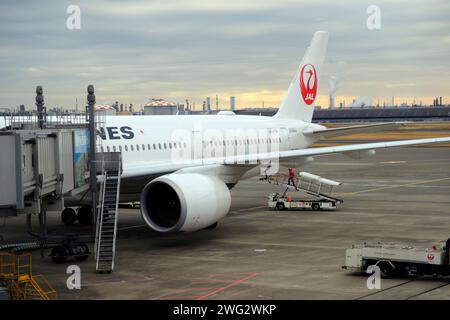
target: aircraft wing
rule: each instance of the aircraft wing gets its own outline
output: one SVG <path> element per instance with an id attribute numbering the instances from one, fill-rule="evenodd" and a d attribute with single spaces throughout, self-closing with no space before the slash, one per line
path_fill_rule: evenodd
<path id="1" fill-rule="evenodd" d="M 356 144 L 339 146 L 329 147 L 325 147 L 311 148 L 295 150 L 283 151 L 279 152 L 279 158 L 284 159 L 308 156 L 327 155 L 325 154 L 343 153 L 361 151 L 379 149 L 404 146 L 437 143 L 450 142 L 450 137 L 445 137 L 441 138 L 436 138 L 420 139 L 406 140 L 383 142 L 372 143 Z"/>
<path id="2" fill-rule="evenodd" d="M 308 136 L 318 136 L 322 139 L 334 137 L 351 134 L 362 133 L 371 133 L 383 131 L 387 129 L 392 129 L 397 128 L 408 123 L 406 122 L 391 122 L 387 123 L 378 123 L 365 125 L 361 125 L 341 127 L 334 128 L 318 129 L 307 129 L 302 133 Z"/>
<path id="3" fill-rule="evenodd" d="M 345 153 L 404 146 L 437 143 L 450 142 L 450 137 L 439 138 L 419 139 L 372 143 L 345 145 L 341 146 L 311 148 L 274 152 L 263 153 L 228 157 L 208 158 L 189 160 L 191 159 L 180 160 L 153 165 L 145 162 L 140 163 L 136 163 L 131 166 L 124 167 L 123 178 L 129 178 L 143 176 L 147 176 L 158 175 L 177 171 L 185 168 L 194 167 L 210 166 L 217 169 L 219 165 L 247 167 L 257 165 L 266 162 L 277 160 L 286 160 L 305 157 L 341 153 Z"/>

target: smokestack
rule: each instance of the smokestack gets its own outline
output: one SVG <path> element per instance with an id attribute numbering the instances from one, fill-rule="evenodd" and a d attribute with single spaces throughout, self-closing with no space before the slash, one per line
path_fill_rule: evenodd
<path id="1" fill-rule="evenodd" d="M 442 106 L 442 95 L 439 99 L 439 105 Z"/>
<path id="2" fill-rule="evenodd" d="M 333 95 L 331 93 L 329 96 L 329 109 L 333 109 L 335 104 L 335 100 Z"/>
<path id="3" fill-rule="evenodd" d="M 328 79 L 329 89 L 329 109 L 333 109 L 335 105 L 335 94 L 337 90 L 337 87 L 339 83 L 340 79 L 337 75 L 333 75 Z"/>

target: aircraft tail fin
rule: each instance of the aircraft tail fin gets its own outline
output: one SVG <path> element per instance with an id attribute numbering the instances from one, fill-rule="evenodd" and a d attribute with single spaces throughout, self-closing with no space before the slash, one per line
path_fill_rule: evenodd
<path id="1" fill-rule="evenodd" d="M 323 64 L 326 52 L 328 40 L 328 32 L 324 31 L 315 32 L 310 44 L 306 51 L 301 63 L 292 80 L 281 105 L 275 117 L 300 120 L 311 123 L 315 105 L 315 101 L 318 91 L 319 72 Z"/>

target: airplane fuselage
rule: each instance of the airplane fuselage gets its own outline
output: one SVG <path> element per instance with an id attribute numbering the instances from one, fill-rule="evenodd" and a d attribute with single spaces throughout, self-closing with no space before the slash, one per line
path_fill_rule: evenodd
<path id="1" fill-rule="evenodd" d="M 304 135 L 303 131 L 308 128 L 321 126 L 303 121 L 282 119 L 276 117 L 228 115 L 185 115 L 181 116 L 108 116 L 104 126 L 99 133 L 98 139 L 101 139 L 101 152 L 121 152 L 124 174 L 130 168 L 136 165 L 155 165 L 187 159 L 212 158 L 226 157 L 274 151 L 282 151 L 306 148 L 314 143 L 314 139 Z M 137 201 L 139 194 L 145 184 L 159 175 L 155 175 L 142 179 L 130 179 L 121 186 L 121 201 Z"/>

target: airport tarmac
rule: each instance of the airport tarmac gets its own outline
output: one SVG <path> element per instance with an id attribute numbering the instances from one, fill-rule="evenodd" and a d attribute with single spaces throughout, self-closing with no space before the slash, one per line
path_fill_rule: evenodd
<path id="1" fill-rule="evenodd" d="M 56 288 L 61 299 L 450 299 L 450 285 L 442 279 L 382 279 L 381 290 L 368 290 L 366 286 L 367 277 L 342 270 L 345 249 L 353 244 L 369 240 L 397 241 L 427 246 L 434 242 L 450 237 L 450 148 L 397 148 L 387 151 L 381 150 L 373 157 L 357 161 L 341 155 L 317 157 L 315 161 L 301 169 L 344 183 L 335 192 L 345 201 L 337 211 L 273 211 L 266 208 L 268 194 L 284 188 L 253 179 L 240 182 L 232 191 L 232 206 L 230 214 L 220 222 L 216 229 L 187 234 L 156 234 L 146 227 L 137 209 L 121 209 L 120 214 L 115 271 L 111 274 L 96 274 L 93 259 L 79 263 L 82 273 L 82 290 L 67 290 L 66 285 L 66 267 L 72 263 L 54 265 L 48 257 L 41 259 L 39 251 L 34 252 L 34 273 L 43 273 Z M 5 241 L 25 238 L 25 217 L 8 218 L 0 229 Z M 48 223 L 51 230 L 61 232 L 87 232 L 86 227 L 75 225 L 68 228 L 61 225 L 59 215 L 50 215 Z"/>

